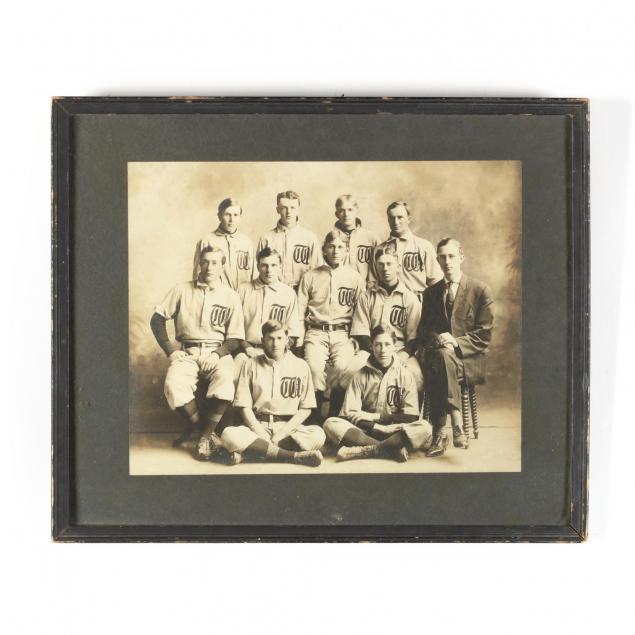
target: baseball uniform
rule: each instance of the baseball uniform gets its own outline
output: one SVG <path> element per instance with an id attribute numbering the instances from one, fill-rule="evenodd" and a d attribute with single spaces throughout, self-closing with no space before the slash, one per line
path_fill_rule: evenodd
<path id="1" fill-rule="evenodd" d="M 300 410 L 309 410 L 316 407 L 315 396 L 310 371 L 305 361 L 287 351 L 281 360 L 276 361 L 263 354 L 246 362 L 241 371 L 233 407 L 252 409 L 256 417 L 262 424 L 271 439 L 280 428 Z M 220 440 L 229 452 L 242 452 L 259 437 L 246 425 L 226 427 Z M 303 451 L 318 450 L 324 445 L 325 435 L 322 429 L 315 425 L 301 425 L 288 434 Z"/>
<path id="2" fill-rule="evenodd" d="M 210 372 L 204 373 L 198 365 L 197 358 L 206 356 L 221 347 L 226 339 L 244 340 L 244 322 L 240 299 L 237 293 L 224 284 L 213 289 L 200 282 L 189 281 L 176 285 L 156 308 L 154 312 L 167 320 L 174 319 L 176 339 L 188 356 L 177 358 L 171 362 L 167 372 L 164 391 L 170 408 L 174 409 L 192 401 L 200 377 L 209 381 L 206 398 L 215 397 L 229 402 L 234 399 L 233 362 L 231 355 L 224 355 Z"/>
<path id="3" fill-rule="evenodd" d="M 303 330 L 299 319 L 296 293 L 290 286 L 278 281 L 271 284 L 266 284 L 257 278 L 249 282 L 244 283 L 239 287 L 238 292 L 242 305 L 245 323 L 245 339 L 252 346 L 260 346 L 262 342 L 262 325 L 269 320 L 276 320 L 286 326 L 290 337 L 301 337 Z"/>
<path id="4" fill-rule="evenodd" d="M 304 351 L 305 359 L 311 369 L 315 390 L 326 391 L 326 366 L 329 361 L 333 382 L 338 382 L 340 373 L 345 372 L 355 352 L 355 348 L 349 336 L 354 307 L 364 290 L 364 282 L 358 272 L 344 265 L 333 268 L 325 264 L 304 274 L 298 289 L 298 306 L 300 317 L 305 319 Z"/>
<path id="5" fill-rule="evenodd" d="M 220 248 L 224 254 L 226 259 L 223 269 L 223 282 L 235 290 L 243 283 L 251 280 L 254 276 L 255 260 L 253 243 L 246 235 L 238 232 L 231 234 L 225 232 L 219 227 L 198 241 L 195 250 L 194 257 L 193 280 L 197 280 L 199 272 L 199 262 L 201 251 L 206 247 L 210 246 Z"/>
<path id="6" fill-rule="evenodd" d="M 281 255 L 282 263 L 281 281 L 295 289 L 298 285 L 303 274 L 307 271 L 322 264 L 321 246 L 317 237 L 310 231 L 299 225 L 289 229 L 279 222 L 274 229 L 268 232 L 259 240 L 256 253 L 259 254 L 262 249 L 267 246 L 275 250 Z"/>
<path id="7" fill-rule="evenodd" d="M 364 282 L 369 286 L 374 280 L 374 274 L 371 267 L 373 251 L 378 243 L 378 238 L 374 233 L 362 227 L 361 221 L 357 219 L 356 227 L 350 231 L 343 229 L 339 221 L 335 223 L 333 233 L 347 245 L 348 251 L 344 264 L 356 270 L 361 276 Z"/>
<path id="8" fill-rule="evenodd" d="M 401 278 L 407 288 L 413 292 L 421 300 L 425 289 L 443 278 L 443 274 L 436 259 L 436 252 L 432 244 L 426 239 L 416 236 L 409 231 L 404 235 L 400 237 L 392 235 L 380 246 L 391 243 L 395 246 L 401 268 Z"/>
<path id="9" fill-rule="evenodd" d="M 421 313 L 421 303 L 415 295 L 400 281 L 390 292 L 376 282 L 361 296 L 354 310 L 350 336 L 364 336 L 369 338 L 372 329 L 379 325 L 389 325 L 397 334 L 396 351 L 402 351 L 410 342 L 413 349 L 407 351 L 411 356 L 405 363 L 413 375 L 419 392 L 423 389 L 423 375 L 419 364 L 416 358 L 412 356 L 416 345 L 417 328 L 419 324 Z M 365 362 L 363 351 L 359 351 L 349 368 L 348 373 L 352 376 Z"/>
<path id="10" fill-rule="evenodd" d="M 324 430 L 328 439 L 335 445 L 339 445 L 347 431 L 356 427 L 348 419 L 353 413 L 362 411 L 380 414 L 380 423 L 397 424 L 406 435 L 414 450 L 430 447 L 432 439 L 432 427 L 429 422 L 422 420 L 410 423 L 399 423 L 399 415 L 417 416 L 419 412 L 417 392 L 413 376 L 395 354 L 391 365 L 386 369 L 381 369 L 373 363 L 372 358 L 355 374 L 347 390 L 339 417 L 329 417 L 324 424 Z M 365 433 L 374 437 L 372 430 Z"/>

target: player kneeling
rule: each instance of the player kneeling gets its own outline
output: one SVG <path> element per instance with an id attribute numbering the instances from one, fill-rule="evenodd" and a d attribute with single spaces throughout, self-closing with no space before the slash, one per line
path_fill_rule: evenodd
<path id="1" fill-rule="evenodd" d="M 244 425 L 227 427 L 221 437 L 222 444 L 229 453 L 228 461 L 232 466 L 246 459 L 300 464 L 314 467 L 320 465 L 322 458 L 320 450 L 326 441 L 324 431 L 317 425 L 302 425 L 316 406 L 313 384 L 310 371 L 306 362 L 288 351 L 288 333 L 286 327 L 278 321 L 270 320 L 262 325 L 262 341 L 264 354 L 246 361 L 239 376 L 234 405 L 241 413 Z"/>
<path id="2" fill-rule="evenodd" d="M 432 427 L 427 421 L 419 419 L 417 392 L 414 377 L 395 354 L 396 334 L 389 326 L 377 325 L 371 332 L 372 353 L 366 365 L 355 373 L 347 390 L 339 417 L 329 417 L 323 425 L 328 440 L 338 446 L 337 460 L 369 458 L 388 458 L 403 462 L 408 461 L 408 450 L 428 449 L 432 441 Z"/>

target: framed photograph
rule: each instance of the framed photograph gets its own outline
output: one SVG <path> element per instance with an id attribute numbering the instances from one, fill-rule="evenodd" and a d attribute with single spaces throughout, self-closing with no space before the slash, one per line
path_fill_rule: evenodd
<path id="1" fill-rule="evenodd" d="M 589 242 L 588 153 L 588 102 L 578 99 L 262 98 L 61 98 L 53 100 L 53 538 L 62 541 L 583 541 L 587 527 Z"/>

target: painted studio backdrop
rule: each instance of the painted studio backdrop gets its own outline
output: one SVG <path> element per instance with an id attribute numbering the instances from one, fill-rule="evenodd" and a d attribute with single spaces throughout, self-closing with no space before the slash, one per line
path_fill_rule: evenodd
<path id="1" fill-rule="evenodd" d="M 479 400 L 487 419 L 482 424 L 520 426 L 521 342 L 521 163 L 514 161 L 444 162 L 336 162 L 128 163 L 128 176 L 130 433 L 180 431 L 181 419 L 167 407 L 163 394 L 163 379 L 169 362 L 154 340 L 149 324 L 154 308 L 174 284 L 191 278 L 195 242 L 218 225 L 217 206 L 225 197 L 237 198 L 244 207 L 240 230 L 254 241 L 277 224 L 276 193 L 292 189 L 301 196 L 300 222 L 321 238 L 334 226 L 335 199 L 342 194 L 351 194 L 358 200 L 362 222 L 383 240 L 389 235 L 385 207 L 394 200 L 406 200 L 412 213 L 411 231 L 435 244 L 443 237 L 453 236 L 462 242 L 465 254 L 464 272 L 490 285 L 495 301 L 495 330 L 488 357 L 487 384 L 479 389 Z"/>

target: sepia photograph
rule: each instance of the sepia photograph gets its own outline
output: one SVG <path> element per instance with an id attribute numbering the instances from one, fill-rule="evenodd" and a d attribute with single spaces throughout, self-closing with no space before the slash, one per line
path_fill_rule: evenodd
<path id="1" fill-rule="evenodd" d="M 127 162 L 128 183 L 129 475 L 183 475 L 521 472 L 522 302 L 522 161 L 471 161 Z"/>

